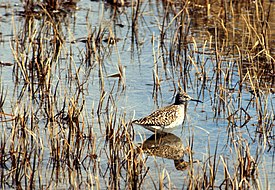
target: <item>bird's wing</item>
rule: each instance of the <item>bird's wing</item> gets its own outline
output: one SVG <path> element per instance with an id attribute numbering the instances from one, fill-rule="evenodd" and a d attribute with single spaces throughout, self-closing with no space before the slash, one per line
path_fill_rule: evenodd
<path id="1" fill-rule="evenodd" d="M 173 105 L 171 105 L 157 110 L 150 114 L 150 115 L 140 119 L 133 121 L 133 123 L 150 126 L 165 126 L 169 125 L 176 119 L 177 115 L 177 106 Z"/>

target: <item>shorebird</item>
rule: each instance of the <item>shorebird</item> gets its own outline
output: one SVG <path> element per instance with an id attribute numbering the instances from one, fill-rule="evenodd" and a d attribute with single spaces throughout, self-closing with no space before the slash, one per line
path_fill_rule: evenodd
<path id="1" fill-rule="evenodd" d="M 177 93 L 174 104 L 161 108 L 153 112 L 149 115 L 140 119 L 138 119 L 131 122 L 133 123 L 142 126 L 147 129 L 153 132 L 160 133 L 158 134 L 164 133 L 168 133 L 172 131 L 176 127 L 182 124 L 184 120 L 185 116 L 185 104 L 189 101 L 191 101 L 202 102 L 202 101 L 195 99 L 191 98 L 187 93 L 182 90 L 181 90 Z"/>

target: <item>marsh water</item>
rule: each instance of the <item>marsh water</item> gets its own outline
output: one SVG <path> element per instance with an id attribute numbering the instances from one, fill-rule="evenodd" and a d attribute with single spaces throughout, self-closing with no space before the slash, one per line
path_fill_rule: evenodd
<path id="1" fill-rule="evenodd" d="M 274 148 L 274 111 L 275 63 L 274 59 L 275 21 L 275 2 L 271 1 L 208 1 L 179 2 L 161 1 L 142 1 L 119 3 L 118 4 L 101 1 L 80 0 L 80 1 L 60 1 L 56 4 L 50 1 L 2 1 L 0 5 L 0 96 L 1 150 L 0 163 L 1 188 L 72 189 L 87 188 L 94 189 L 219 189 L 271 189 L 275 187 Z M 194 99 L 200 99 L 203 103 L 191 102 L 187 103 L 185 121 L 170 134 L 158 136 L 140 126 L 132 125 L 130 121 L 144 116 L 161 107 L 171 104 L 180 85 Z"/>

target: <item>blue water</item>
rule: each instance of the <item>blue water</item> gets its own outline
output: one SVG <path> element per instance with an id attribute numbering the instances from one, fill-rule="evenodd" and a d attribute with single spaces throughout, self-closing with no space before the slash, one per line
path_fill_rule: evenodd
<path id="1" fill-rule="evenodd" d="M 162 54 L 159 49 L 160 28 L 163 15 L 156 10 L 161 9 L 163 5 L 152 3 L 142 3 L 137 34 L 132 43 L 132 34 L 131 7 L 121 7 L 116 18 L 112 19 L 114 8 L 102 2 L 84 0 L 77 3 L 78 9 L 65 18 L 62 28 L 62 33 L 64 37 L 64 43 L 59 57 L 61 61 L 53 65 L 51 76 L 51 86 L 53 90 L 58 82 L 58 103 L 61 108 L 64 96 L 68 101 L 75 96 L 77 84 L 83 82 L 83 98 L 85 102 L 83 114 L 86 118 L 85 122 L 94 126 L 93 130 L 97 137 L 97 154 L 101 156 L 100 165 L 104 171 L 106 167 L 107 157 L 103 154 L 105 133 L 98 124 L 96 111 L 99 104 L 99 99 L 101 90 L 99 72 L 99 62 L 95 62 L 89 67 L 81 61 L 85 58 L 86 47 L 84 43 L 80 42 L 80 39 L 86 39 L 89 34 L 102 28 L 106 30 L 104 38 L 114 35 L 120 39 L 115 45 L 104 44 L 101 52 L 96 59 L 101 59 L 104 87 L 106 98 L 111 94 L 114 98 L 114 106 L 107 107 L 111 111 L 117 110 L 118 114 L 126 113 L 126 120 L 129 121 L 134 118 L 139 118 L 147 115 L 157 108 L 173 103 L 178 81 L 182 82 L 180 67 L 171 65 L 168 61 L 168 54 Z M 196 33 L 197 28 L 194 26 L 192 35 L 187 37 L 198 37 L 198 50 L 193 43 L 188 44 L 190 67 L 186 75 L 187 82 L 186 88 L 189 95 L 197 99 L 201 99 L 203 103 L 197 104 L 191 101 L 188 105 L 186 122 L 172 132 L 179 137 L 187 147 L 192 137 L 193 158 L 201 162 L 194 165 L 196 175 L 200 175 L 200 170 L 209 158 L 213 159 L 217 143 L 217 160 L 224 159 L 230 163 L 228 170 L 232 172 L 237 159 L 236 145 L 249 143 L 251 155 L 255 160 L 256 150 L 260 147 L 262 154 L 259 163 L 259 173 L 265 173 L 259 177 L 264 186 L 266 186 L 264 179 L 268 178 L 268 185 L 274 186 L 273 151 L 267 152 L 267 148 L 258 144 L 253 124 L 257 124 L 258 120 L 254 99 L 248 111 L 252 119 L 244 128 L 235 128 L 234 139 L 228 137 L 231 126 L 227 118 L 238 109 L 238 87 L 239 76 L 234 61 L 229 61 L 221 66 L 222 71 L 234 71 L 230 83 L 224 91 L 225 110 L 218 116 L 215 111 L 217 107 L 215 96 L 215 56 L 211 53 L 202 54 L 203 50 L 202 46 L 204 42 L 199 37 L 200 32 Z M 23 9 L 20 1 L 2 2 L 10 8 L 0 8 L 2 41 L 0 43 L 0 61 L 15 64 L 14 56 L 10 46 L 16 38 L 15 34 L 19 34 L 23 30 L 24 24 L 24 18 L 16 14 Z M 171 187 L 180 188 L 185 186 L 188 180 L 188 171 L 179 171 L 175 169 L 173 160 L 156 157 L 149 157 L 146 162 L 146 166 L 150 168 L 150 177 L 146 178 L 145 186 L 153 187 L 152 179 L 158 181 L 162 171 L 171 178 Z M 17 99 L 23 86 L 23 80 L 15 87 L 13 72 L 13 66 L 0 66 L 1 74 L 0 81 L 7 95 L 4 107 L 5 113 L 16 113 L 21 111 L 20 106 L 30 105 L 31 101 L 25 93 L 26 102 L 19 102 L 19 108 L 16 107 Z M 134 143 L 138 145 L 153 133 L 139 126 L 134 126 L 135 135 Z M 262 101 L 268 96 L 268 114 L 274 117 L 274 95 L 265 92 Z M 246 107 L 249 103 L 252 96 L 248 91 L 250 86 L 244 83 L 245 89 L 242 94 L 242 107 Z M 199 72 L 201 61 L 205 61 L 206 82 L 204 87 Z M 160 81 L 160 88 L 159 92 L 154 92 L 154 72 L 158 74 Z M 173 23 L 167 30 L 171 34 L 171 38 L 165 39 L 166 47 L 170 48 L 174 29 Z M 223 172 L 222 162 L 218 165 L 217 184 L 220 184 L 223 177 Z M 120 81 L 118 77 L 107 77 L 117 73 L 119 64 L 125 70 Z M 47 142 L 44 146 L 45 159 L 50 157 Z M 45 119 L 42 114 L 39 123 L 43 129 Z M 39 26 L 42 22 L 34 19 L 34 25 Z M 105 187 L 104 180 L 100 179 L 103 188 Z M 236 87 L 234 91 L 230 92 L 230 88 Z M 105 99 L 103 107 L 108 105 Z M 7 133 L 2 127 L 2 134 Z M 223 77 L 220 82 L 225 85 Z M 40 137 L 46 141 L 48 137 Z M 251 136 L 257 141 L 251 141 Z M 196 49 L 198 53 L 191 53 Z M 6 13 L 12 14 L 5 17 Z M 99 117 L 104 119 L 104 114 Z M 116 25 L 121 23 L 123 27 Z M 79 77 L 79 81 L 73 77 Z M 152 98 L 157 95 L 156 99 Z"/>

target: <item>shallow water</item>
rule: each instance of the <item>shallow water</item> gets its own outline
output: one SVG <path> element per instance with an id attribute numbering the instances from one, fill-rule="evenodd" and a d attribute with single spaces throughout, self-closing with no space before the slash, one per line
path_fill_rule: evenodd
<path id="1" fill-rule="evenodd" d="M 192 102 L 188 104 L 186 120 L 183 125 L 175 129 L 172 133 L 180 138 L 185 147 L 191 146 L 193 153 L 192 159 L 200 162 L 192 164 L 194 176 L 199 176 L 202 167 L 206 167 L 215 156 L 221 162 L 217 166 L 216 185 L 220 185 L 224 179 L 223 158 L 230 168 L 226 168 L 232 174 L 237 167 L 236 163 L 238 146 L 245 147 L 240 154 L 245 156 L 248 148 L 252 159 L 257 160 L 259 172 L 258 178 L 262 188 L 270 188 L 275 185 L 274 160 L 274 137 L 270 137 L 271 151 L 269 148 L 255 132 L 259 119 L 256 100 L 250 92 L 252 83 L 243 82 L 243 87 L 239 86 L 240 77 L 236 63 L 235 55 L 231 54 L 222 57 L 225 61 L 221 63 L 221 75 L 217 79 L 216 56 L 208 43 L 204 41 L 211 32 L 212 22 L 207 23 L 200 27 L 201 20 L 191 13 L 182 24 L 190 22 L 190 30 L 187 37 L 186 49 L 182 49 L 183 55 L 179 56 L 180 61 L 174 62 L 169 59 L 169 50 L 178 45 L 173 43 L 176 27 L 173 22 L 173 17 L 167 18 L 171 24 L 166 29 L 166 35 L 164 41 L 167 51 L 161 52 L 161 30 L 163 15 L 163 3 L 150 1 L 141 3 L 137 30 L 133 31 L 132 20 L 133 7 L 115 7 L 103 2 L 99 2 L 82 0 L 77 3 L 77 9 L 69 10 L 61 20 L 59 35 L 62 36 L 63 42 L 62 48 L 55 61 L 51 62 L 51 73 L 47 75 L 50 79 L 48 92 L 46 87 L 36 91 L 29 86 L 26 87 L 22 76 L 17 83 L 14 68 L 17 61 L 11 49 L 16 47 L 15 41 L 18 36 L 24 36 L 25 27 L 30 25 L 25 23 L 26 18 L 20 14 L 24 10 L 21 1 L 3 2 L 0 9 L 1 19 L 1 30 L 2 40 L 0 44 L 0 58 L 2 63 L 11 63 L 11 66 L 0 66 L 1 72 L 1 84 L 7 94 L 2 111 L 6 113 L 23 115 L 24 111 L 37 114 L 35 120 L 38 124 L 40 134 L 33 135 L 40 144 L 43 152 L 41 169 L 42 182 L 37 182 L 36 186 L 63 188 L 74 187 L 87 187 L 88 181 L 95 187 L 98 183 L 103 189 L 109 187 L 110 179 L 108 146 L 106 140 L 106 133 L 105 124 L 109 122 L 113 123 L 115 131 L 122 127 L 119 123 L 120 117 L 125 118 L 125 123 L 144 116 L 158 108 L 173 103 L 179 81 L 191 97 L 203 100 L 202 104 Z M 47 130 L 53 128 L 52 135 L 61 137 L 60 141 L 66 143 L 71 129 L 61 122 L 50 125 L 48 116 L 44 111 L 49 103 L 43 95 L 50 95 L 56 103 L 54 112 L 61 109 L 65 101 L 67 111 L 70 106 L 80 108 L 82 104 L 80 127 L 83 127 L 84 135 L 93 134 L 94 143 L 84 141 L 77 145 L 68 141 L 73 152 L 82 151 L 82 162 L 79 170 L 67 173 L 67 168 L 60 168 L 61 172 L 64 176 L 58 179 L 51 145 L 59 141 L 53 142 Z M 144 154 L 145 164 L 149 169 L 149 175 L 146 175 L 141 188 L 157 188 L 161 182 L 160 177 L 165 175 L 163 188 L 186 189 L 189 182 L 188 169 L 182 171 L 176 169 L 173 160 Z M 113 45 L 105 42 L 95 48 L 96 53 L 91 62 L 87 61 L 87 44 L 83 43 L 92 32 L 96 33 L 104 28 L 103 39 L 113 35 L 120 40 Z M 261 101 L 266 103 L 262 106 L 266 117 L 271 117 L 272 126 L 274 126 L 274 92 L 262 90 Z M 140 126 L 133 126 L 134 135 L 133 142 L 137 147 L 153 134 Z M 9 142 L 4 147 L 8 153 L 8 145 L 13 140 L 9 137 L 15 124 L 11 122 L 2 122 L 2 131 L 1 140 Z M 236 115 L 236 126 L 229 122 L 229 115 L 240 111 L 239 107 L 246 108 L 251 118 L 247 124 L 240 128 L 247 116 L 245 112 Z M 34 19 L 32 25 L 38 31 L 48 20 Z M 25 48 L 25 54 L 19 55 L 31 61 L 33 49 Z M 96 156 L 96 167 L 89 163 L 95 161 L 89 155 L 94 145 Z M 100 104 L 101 93 L 106 93 L 102 102 L 102 108 L 97 111 Z M 178 64 L 189 60 L 188 69 Z M 122 179 L 126 178 L 126 173 L 123 169 L 120 174 Z M 160 82 L 159 86 L 155 85 L 156 73 Z M 225 80 L 226 71 L 229 73 L 230 81 Z M 201 65 L 204 65 L 205 79 L 201 71 Z M 119 74 L 119 66 L 123 70 L 120 79 Z M 126 187 L 121 179 L 120 188 Z M 27 126 L 32 126 L 31 122 L 27 120 Z M 189 161 L 188 154 L 183 159 Z M 43 103 L 42 110 L 38 108 Z M 8 179 L 6 184 L 12 184 Z M 240 87 L 242 92 L 239 99 Z M 74 176 L 76 182 L 72 184 Z M 2 172 L 6 167 L 1 167 Z M 207 48 L 203 48 L 205 42 Z M 274 134 L 274 128 L 270 134 Z M 12 166 L 8 163 L 7 168 Z M 273 34 L 275 29 L 271 28 Z"/>

